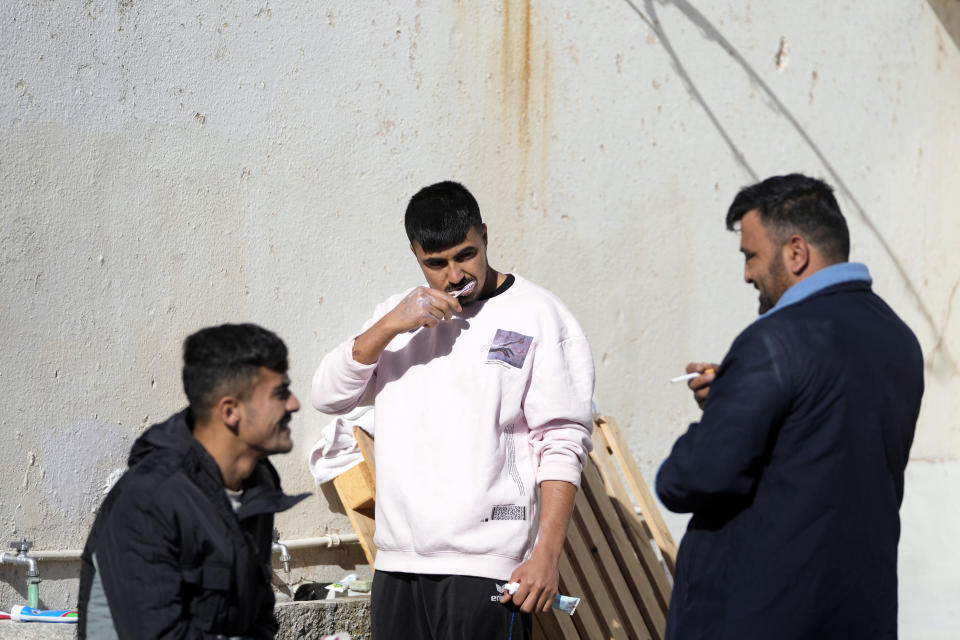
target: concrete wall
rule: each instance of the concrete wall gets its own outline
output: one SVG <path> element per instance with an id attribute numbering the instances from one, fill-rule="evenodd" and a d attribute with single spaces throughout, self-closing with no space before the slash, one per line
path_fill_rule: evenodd
<path id="1" fill-rule="evenodd" d="M 567 301 L 591 337 L 596 359 L 600 408 L 618 419 L 648 477 L 696 412 L 685 390 L 665 383 L 691 359 L 720 359 L 737 332 L 755 316 L 755 291 L 743 283 L 737 236 L 723 230 L 723 212 L 738 188 L 770 174 L 800 170 L 835 184 L 853 234 L 853 258 L 869 263 L 877 289 L 916 331 L 925 349 L 928 389 L 913 451 L 914 460 L 949 466 L 960 457 L 960 337 L 958 225 L 960 146 L 960 49 L 934 9 L 923 0 L 774 2 L 661 0 L 444 2 L 310 3 L 172 0 L 25 0 L 0 7 L 0 208 L 0 442 L 0 537 L 34 539 L 38 549 L 79 548 L 110 479 L 116 476 L 137 433 L 181 407 L 179 347 L 186 334 L 211 323 L 252 320 L 276 330 L 291 347 L 294 390 L 305 401 L 312 372 L 322 355 L 361 323 L 380 299 L 420 280 L 401 227 L 404 203 L 419 187 L 442 178 L 460 179 L 476 193 L 489 225 L 492 264 L 542 283 Z M 285 539 L 351 530 L 335 499 L 321 492 L 278 520 Z M 276 461 L 289 491 L 314 491 L 304 458 L 328 418 L 306 408 L 295 419 L 296 449 Z M 960 530 L 957 520 L 919 508 L 904 515 L 904 558 L 931 558 L 911 530 Z M 338 577 L 364 561 L 350 548 L 301 558 L 295 578 Z M 960 589 L 941 562 L 932 563 L 902 599 L 905 613 L 921 608 L 929 586 L 945 586 L 955 603 Z M 49 605 L 64 606 L 75 597 L 74 565 L 46 565 L 42 594 Z M 940 497 L 942 477 L 910 473 L 906 496 Z M 0 605 L 23 597 L 23 574 L 0 568 Z"/>

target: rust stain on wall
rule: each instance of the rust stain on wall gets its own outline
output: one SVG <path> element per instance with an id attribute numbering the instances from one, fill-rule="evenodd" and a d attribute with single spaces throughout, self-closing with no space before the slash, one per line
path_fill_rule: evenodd
<path id="1" fill-rule="evenodd" d="M 524 4 L 522 46 L 523 53 L 522 60 L 522 66 L 519 80 L 520 84 L 521 103 L 520 118 L 518 125 L 518 134 L 521 145 L 529 148 L 529 120 L 530 98 L 531 66 L 531 13 L 530 0 L 526 0 Z"/>
<path id="2" fill-rule="evenodd" d="M 552 136 L 549 125 L 550 121 L 551 79 L 551 60 L 549 40 L 545 38 L 543 51 L 544 59 L 542 91 L 542 106 L 540 158 L 540 196 L 542 213 L 546 216 L 547 186 L 548 166 L 550 143 Z"/>
<path id="3" fill-rule="evenodd" d="M 504 102 L 509 94 L 509 80 L 512 70 L 511 21 L 511 0 L 505 0 L 503 7 L 503 16 L 501 42 L 501 84 L 505 87 L 504 96 Z"/>
<path id="4" fill-rule="evenodd" d="M 503 0 L 498 87 L 500 114 L 498 120 L 504 160 L 512 160 L 517 174 L 516 195 L 518 208 L 530 207 L 540 208 L 545 198 L 549 152 L 549 121 L 551 96 L 549 39 L 545 27 L 538 30 L 530 0 Z M 537 187 L 531 190 L 531 183 Z"/>

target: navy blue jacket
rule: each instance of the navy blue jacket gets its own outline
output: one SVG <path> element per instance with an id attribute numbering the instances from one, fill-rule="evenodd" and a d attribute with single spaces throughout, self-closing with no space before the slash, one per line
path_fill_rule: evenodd
<path id="1" fill-rule="evenodd" d="M 199 639 L 228 637 L 273 638 L 278 628 L 273 614 L 274 598 L 270 562 L 274 514 L 286 510 L 308 495 L 288 496 L 281 491 L 279 475 L 267 459 L 261 459 L 244 482 L 240 510 L 235 514 L 227 498 L 218 465 L 193 435 L 191 414 L 189 408 L 150 428 L 135 443 L 131 451 L 128 470 L 104 499 L 84 548 L 78 603 L 79 638 L 108 636 L 110 627 L 120 640 L 155 638 Z M 94 617 L 97 621 L 95 631 L 89 624 Z"/>
<path id="2" fill-rule="evenodd" d="M 739 335 L 716 373 L 701 419 L 679 438 L 657 475 L 657 494 L 669 510 L 694 514 L 680 548 L 667 627 L 668 640 L 887 639 L 897 636 L 897 550 L 904 475 L 923 390 L 923 360 L 914 334 L 864 282 L 847 282 L 824 289 L 753 323 Z"/>

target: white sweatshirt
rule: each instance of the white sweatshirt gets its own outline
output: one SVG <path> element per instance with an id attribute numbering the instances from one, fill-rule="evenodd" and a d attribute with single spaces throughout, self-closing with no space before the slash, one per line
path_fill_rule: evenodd
<path id="1" fill-rule="evenodd" d="M 376 414 L 376 569 L 412 573 L 469 575 L 504 580 L 532 551 L 539 516 L 538 484 L 546 480 L 563 480 L 578 486 L 582 465 L 591 447 L 593 362 L 587 339 L 568 309 L 551 293 L 517 276 L 512 286 L 492 298 L 464 306 L 463 312 L 433 329 L 424 328 L 395 337 L 373 365 L 362 365 L 352 358 L 353 337 L 325 356 L 313 379 L 312 404 L 329 415 L 347 413 L 360 404 L 374 403 Z M 406 291 L 379 304 L 363 332 L 399 303 Z"/>

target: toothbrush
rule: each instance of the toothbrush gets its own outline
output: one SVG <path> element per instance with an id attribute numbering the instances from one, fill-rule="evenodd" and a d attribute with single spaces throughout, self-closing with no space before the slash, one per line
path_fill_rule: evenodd
<path id="1" fill-rule="evenodd" d="M 476 285 L 476 280 L 470 282 L 460 289 L 456 291 L 451 292 L 450 295 L 455 298 L 458 298 L 464 295 L 468 295 L 471 291 L 472 292 Z"/>

